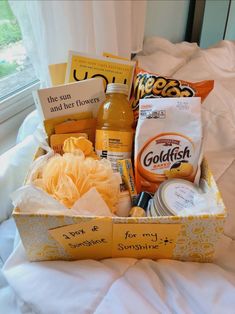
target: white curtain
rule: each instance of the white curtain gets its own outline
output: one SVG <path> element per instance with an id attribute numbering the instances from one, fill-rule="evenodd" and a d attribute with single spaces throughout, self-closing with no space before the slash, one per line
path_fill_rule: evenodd
<path id="1" fill-rule="evenodd" d="M 137 52 L 141 50 L 143 41 L 145 20 L 146 0 L 129 1 L 129 0 L 114 0 L 58 1 L 9 1 L 14 13 L 18 19 L 22 32 L 25 45 L 34 67 L 37 75 L 44 84 L 48 84 L 48 64 L 65 62 L 67 59 L 68 50 L 72 50 L 94 54 L 102 54 L 104 51 L 129 58 L 132 52 Z"/>

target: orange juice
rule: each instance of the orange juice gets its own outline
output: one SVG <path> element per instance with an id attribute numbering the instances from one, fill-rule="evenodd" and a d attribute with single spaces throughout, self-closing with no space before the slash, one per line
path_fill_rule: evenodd
<path id="1" fill-rule="evenodd" d="M 95 148 L 98 155 L 103 158 L 107 158 L 111 162 L 113 170 L 117 172 L 117 160 L 126 159 L 131 157 L 133 137 L 133 131 L 132 126 L 134 121 L 133 112 L 127 99 L 128 91 L 128 85 L 112 83 L 108 84 L 106 93 L 107 97 L 104 103 L 100 106 L 97 118 L 96 141 Z"/>

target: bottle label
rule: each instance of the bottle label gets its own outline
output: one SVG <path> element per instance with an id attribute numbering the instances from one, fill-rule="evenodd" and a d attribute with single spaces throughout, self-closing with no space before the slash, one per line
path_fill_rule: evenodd
<path id="1" fill-rule="evenodd" d="M 96 153 L 102 158 L 107 158 L 111 163 L 114 171 L 118 171 L 117 165 L 116 161 L 122 159 L 126 159 L 131 157 L 132 147 L 133 132 L 120 131 L 100 130 L 96 130 Z"/>

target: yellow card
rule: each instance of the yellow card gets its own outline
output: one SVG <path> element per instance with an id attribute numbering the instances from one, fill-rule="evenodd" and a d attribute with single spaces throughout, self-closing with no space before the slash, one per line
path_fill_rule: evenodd
<path id="1" fill-rule="evenodd" d="M 49 65 L 49 69 L 52 85 L 52 86 L 56 86 L 64 84 L 65 80 L 66 71 L 67 65 L 67 63 L 62 63 L 58 64 L 53 64 Z"/>
<path id="2" fill-rule="evenodd" d="M 129 61 L 129 59 L 127 58 L 121 57 L 107 52 L 103 52 L 103 56 L 109 58 L 117 59 Z"/>
<path id="3" fill-rule="evenodd" d="M 73 259 L 88 259 L 86 258 L 99 259 L 106 258 L 111 256 L 112 244 L 112 220 L 109 218 L 98 218 L 90 219 L 86 221 L 81 221 L 80 223 L 76 224 L 69 225 L 49 230 L 50 235 L 58 242 L 71 257 Z"/>
<path id="4" fill-rule="evenodd" d="M 180 224 L 113 224 L 113 238 L 112 257 L 124 257 L 147 258 L 155 259 L 164 258 L 171 258 L 174 250 L 178 234 L 180 230 L 181 226 Z"/>
<path id="5" fill-rule="evenodd" d="M 55 126 L 64 122 L 69 121 L 75 121 L 80 120 L 93 118 L 93 116 L 92 112 L 82 112 L 75 114 L 67 115 L 60 117 L 53 118 L 45 120 L 44 121 L 44 126 L 47 136 L 49 137 L 53 134 L 55 133 Z"/>

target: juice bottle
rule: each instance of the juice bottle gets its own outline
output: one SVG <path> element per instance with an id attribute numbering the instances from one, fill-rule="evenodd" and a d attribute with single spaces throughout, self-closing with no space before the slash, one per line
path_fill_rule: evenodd
<path id="1" fill-rule="evenodd" d="M 116 161 L 122 159 L 131 158 L 133 135 L 133 131 L 132 127 L 134 120 L 133 111 L 127 99 L 128 91 L 128 86 L 124 84 L 111 83 L 108 84 L 106 93 L 107 95 L 105 102 L 100 106 L 97 118 L 96 141 L 95 148 L 98 155 L 103 158 L 107 158 L 111 163 L 114 171 L 118 171 Z"/>

